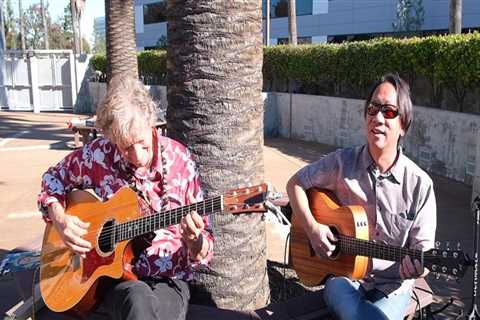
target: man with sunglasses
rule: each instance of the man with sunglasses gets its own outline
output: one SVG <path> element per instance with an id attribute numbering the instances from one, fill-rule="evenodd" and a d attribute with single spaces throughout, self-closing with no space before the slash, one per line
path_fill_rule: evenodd
<path id="1" fill-rule="evenodd" d="M 366 134 L 366 144 L 358 147 L 340 149 L 301 169 L 288 181 L 287 190 L 292 208 L 301 221 L 316 254 L 326 259 L 330 257 L 335 249 L 336 238 L 329 227 L 315 221 L 308 206 L 306 190 L 315 187 L 332 191 L 343 206 L 352 205 L 361 205 L 366 210 L 369 226 L 369 238 L 392 245 L 427 250 L 433 247 L 436 225 L 436 202 L 431 178 L 402 152 L 400 142 L 408 130 L 412 121 L 412 106 L 409 85 L 396 74 L 387 74 L 376 84 L 366 100 L 364 110 Z M 415 277 L 424 277 L 428 272 L 418 261 L 407 256 L 400 262 L 392 262 L 376 259 L 369 259 L 369 269 L 365 278 L 358 281 L 353 281 L 344 277 L 330 277 L 325 284 L 324 299 L 330 310 L 340 319 L 402 319 L 409 302 Z"/>

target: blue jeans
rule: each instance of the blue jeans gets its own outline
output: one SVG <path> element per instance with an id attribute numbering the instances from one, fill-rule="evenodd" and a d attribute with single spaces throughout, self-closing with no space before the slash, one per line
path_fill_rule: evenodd
<path id="1" fill-rule="evenodd" d="M 350 280 L 344 277 L 333 277 L 328 279 L 325 285 L 324 296 L 325 303 L 336 317 L 341 320 L 364 319 L 374 320 L 378 319 L 387 320 L 396 320 L 404 318 L 405 311 L 410 300 L 410 291 L 407 290 L 401 293 L 392 293 L 387 297 L 381 292 L 375 289 L 367 292 L 361 287 L 359 282 Z"/>

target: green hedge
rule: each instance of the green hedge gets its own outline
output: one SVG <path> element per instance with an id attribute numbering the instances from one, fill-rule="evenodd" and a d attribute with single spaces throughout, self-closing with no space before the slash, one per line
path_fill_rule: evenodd
<path id="1" fill-rule="evenodd" d="M 437 105 L 442 98 L 442 90 L 449 90 L 462 109 L 465 93 L 480 86 L 480 34 L 476 32 L 467 34 L 404 39 L 392 38 L 377 38 L 369 41 L 347 42 L 340 44 L 328 44 L 304 45 L 295 47 L 284 45 L 265 47 L 263 71 L 265 83 L 293 81 L 299 86 L 304 86 L 303 93 L 319 93 L 318 85 L 322 94 L 340 95 L 344 92 L 350 92 L 354 96 L 362 97 L 373 82 L 386 72 L 397 72 L 411 83 L 420 78 L 427 81 L 431 88 L 431 105 Z M 159 83 L 158 79 L 165 80 L 166 70 L 166 55 L 164 51 L 145 51 L 138 54 L 140 75 L 151 83 Z M 94 69 L 105 73 L 106 65 L 105 56 L 95 56 L 91 62 Z M 307 92 L 317 85 L 315 92 Z"/>
<path id="2" fill-rule="evenodd" d="M 366 89 L 381 75 L 388 72 L 397 72 L 411 83 L 416 79 L 421 78 L 427 80 L 432 89 L 431 104 L 438 104 L 442 97 L 442 90 L 449 90 L 462 108 L 466 92 L 480 87 L 480 33 L 474 33 L 468 34 L 401 39 L 391 38 L 378 38 L 370 41 L 352 42 L 336 44 L 311 45 L 298 47 L 284 46 L 267 47 L 264 51 L 264 77 L 266 81 L 293 80 L 298 81 L 304 84 L 324 82 L 331 85 L 337 94 L 345 89 L 365 93 Z"/>
<path id="3" fill-rule="evenodd" d="M 164 84 L 166 79 L 166 52 L 163 50 L 150 50 L 137 53 L 139 72 L 140 76 L 146 84 Z M 100 71 L 101 74 L 99 78 L 105 80 L 107 65 L 106 55 L 96 55 L 91 58 L 90 63 L 94 71 Z"/>

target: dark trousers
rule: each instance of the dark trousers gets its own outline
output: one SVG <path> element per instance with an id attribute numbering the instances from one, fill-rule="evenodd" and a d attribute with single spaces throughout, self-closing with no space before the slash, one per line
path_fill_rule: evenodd
<path id="1" fill-rule="evenodd" d="M 174 279 L 166 278 L 161 280 L 153 279 L 121 282 L 117 284 L 107 293 L 103 303 L 100 307 L 110 316 L 112 320 L 175 320 L 185 320 L 190 296 L 188 284 L 184 281 Z"/>

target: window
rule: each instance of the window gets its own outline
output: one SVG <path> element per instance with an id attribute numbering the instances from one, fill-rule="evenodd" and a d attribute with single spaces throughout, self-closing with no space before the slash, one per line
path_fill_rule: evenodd
<path id="1" fill-rule="evenodd" d="M 162 1 L 160 2 L 143 5 L 144 24 L 148 24 L 164 22 L 167 20 L 167 15 L 166 13 L 167 9 L 167 5 L 166 1 Z"/>
<path id="2" fill-rule="evenodd" d="M 312 42 L 312 37 L 308 36 L 304 36 L 306 37 L 297 37 L 297 44 L 301 45 L 304 44 L 311 44 Z M 289 43 L 289 39 L 287 38 L 278 38 L 277 40 L 277 44 L 280 45 L 285 45 Z"/>
<path id="3" fill-rule="evenodd" d="M 270 11 L 270 17 L 273 18 L 284 17 L 288 17 L 288 6 L 289 0 L 271 0 L 270 3 L 271 8 Z M 312 15 L 313 9 L 313 0 L 296 0 L 296 16 L 308 15 Z M 263 0 L 263 18 L 267 17 L 266 16 L 266 0 Z"/>

